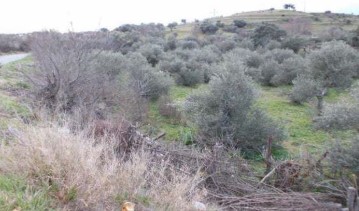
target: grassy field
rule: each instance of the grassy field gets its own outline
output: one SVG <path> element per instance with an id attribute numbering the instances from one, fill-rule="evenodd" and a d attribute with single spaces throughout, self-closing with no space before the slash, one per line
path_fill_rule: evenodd
<path id="1" fill-rule="evenodd" d="M 357 133 L 354 131 L 343 131 L 329 132 L 315 129 L 313 123 L 313 119 L 316 115 L 315 100 L 303 105 L 297 105 L 290 102 L 288 96 L 292 86 L 287 86 L 283 87 L 261 87 L 261 94 L 256 105 L 262 108 L 280 125 L 284 127 L 287 137 L 283 144 L 284 148 L 277 151 L 278 157 L 288 156 L 291 157 L 297 157 L 301 152 L 306 151 L 314 153 L 321 153 L 336 140 L 347 140 L 353 137 Z M 158 110 L 158 104 L 154 101 L 150 105 L 149 123 L 153 131 L 166 133 L 165 140 L 170 141 L 176 140 L 184 143 L 188 142 L 189 137 L 193 137 L 195 130 L 185 123 L 178 123 L 173 119 L 161 116 Z M 202 85 L 197 88 L 184 87 L 176 86 L 171 89 L 170 94 L 171 98 L 175 101 L 180 108 L 185 99 L 192 93 L 202 89 L 206 89 L 206 85 Z M 333 88 L 325 98 L 325 103 L 333 103 L 337 101 L 348 97 L 347 91 L 336 91 Z"/>

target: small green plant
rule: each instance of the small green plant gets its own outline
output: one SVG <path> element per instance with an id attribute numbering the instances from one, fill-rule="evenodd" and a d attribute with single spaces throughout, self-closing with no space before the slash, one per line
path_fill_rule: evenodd
<path id="1" fill-rule="evenodd" d="M 149 206 L 151 202 L 151 198 L 147 196 L 143 195 L 136 195 L 135 197 L 135 201 L 145 206 Z"/>
<path id="2" fill-rule="evenodd" d="M 0 175 L 0 210 L 46 210 L 50 208 L 51 201 L 49 197 L 48 198 L 48 193 L 46 189 L 41 187 L 37 189 L 26 184 L 25 180 L 17 177 L 11 176 Z"/>
<path id="3" fill-rule="evenodd" d="M 65 197 L 66 201 L 74 201 L 77 197 L 77 191 L 76 187 L 71 187 L 67 192 Z"/>
<path id="4" fill-rule="evenodd" d="M 188 130 L 182 129 L 180 132 L 180 138 L 181 142 L 185 144 L 186 145 L 191 145 L 193 144 L 195 140 L 192 130 Z"/>

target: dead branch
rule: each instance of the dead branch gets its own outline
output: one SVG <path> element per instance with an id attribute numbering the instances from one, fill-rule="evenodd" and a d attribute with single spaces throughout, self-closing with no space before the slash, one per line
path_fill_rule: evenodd
<path id="1" fill-rule="evenodd" d="M 156 141 L 165 136 L 167 134 L 164 132 L 162 133 L 152 140 Z"/>
<path id="2" fill-rule="evenodd" d="M 358 211 L 359 209 L 358 194 L 358 190 L 352 187 L 349 187 L 347 191 L 347 206 L 349 210 L 350 211 Z"/>
<path id="3" fill-rule="evenodd" d="M 276 172 L 276 168 L 278 167 L 273 168 L 264 178 L 263 176 L 263 179 L 259 182 L 258 186 L 259 185 L 263 183 Z"/>

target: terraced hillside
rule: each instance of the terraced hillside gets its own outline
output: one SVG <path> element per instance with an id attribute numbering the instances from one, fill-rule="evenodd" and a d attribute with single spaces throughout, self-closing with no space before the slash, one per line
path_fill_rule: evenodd
<path id="1" fill-rule="evenodd" d="M 282 26 L 286 25 L 290 19 L 300 18 L 304 20 L 307 20 L 310 25 L 310 30 L 313 35 L 317 36 L 335 26 L 343 28 L 345 30 L 354 30 L 359 24 L 359 17 L 354 15 L 342 14 L 336 14 L 332 13 L 328 14 L 322 13 L 308 13 L 296 11 L 284 10 L 266 10 L 260 11 L 246 12 L 234 14 L 230 16 L 210 18 L 209 20 L 216 22 L 217 21 L 221 21 L 222 23 L 229 24 L 233 23 L 233 21 L 238 19 L 243 20 L 249 23 L 248 29 L 253 29 L 255 25 L 263 22 L 273 23 Z M 181 24 L 173 31 L 178 33 L 180 36 L 184 36 L 188 35 L 191 31 L 195 23 L 189 23 L 185 25 Z M 170 32 L 168 29 L 168 33 Z"/>

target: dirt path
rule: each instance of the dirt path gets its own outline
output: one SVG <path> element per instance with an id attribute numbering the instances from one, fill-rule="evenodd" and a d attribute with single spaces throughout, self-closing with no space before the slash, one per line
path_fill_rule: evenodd
<path id="1" fill-rule="evenodd" d="M 27 53 L 19 53 L 21 54 L 16 54 L 6 55 L 0 56 L 0 65 L 4 65 L 4 64 L 19 60 L 23 58 L 24 58 L 30 54 Z"/>

